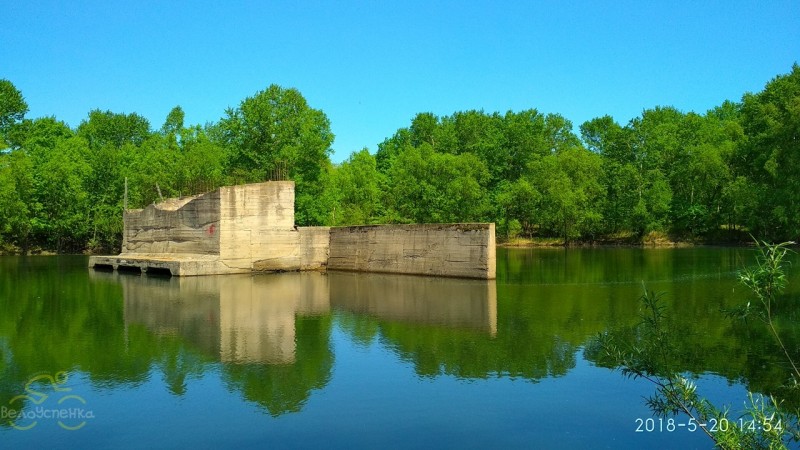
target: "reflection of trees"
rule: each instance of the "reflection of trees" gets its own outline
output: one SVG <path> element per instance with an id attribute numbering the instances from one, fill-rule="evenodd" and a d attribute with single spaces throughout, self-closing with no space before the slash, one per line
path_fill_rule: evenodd
<path id="1" fill-rule="evenodd" d="M 331 304 L 341 311 L 336 322 L 360 344 L 368 344 L 376 339 L 399 354 L 401 358 L 411 362 L 419 375 L 430 376 L 445 374 L 468 378 L 484 378 L 495 375 L 507 375 L 532 379 L 565 375 L 575 364 L 575 353 L 587 332 L 581 317 L 592 318 L 604 308 L 591 309 L 592 301 L 574 303 L 560 301 L 563 289 L 547 290 L 530 299 L 530 286 L 497 285 L 493 282 L 472 282 L 445 280 L 432 281 L 413 277 L 391 277 L 385 281 L 375 276 L 349 275 L 349 277 L 331 277 Z M 432 286 L 424 291 L 419 287 L 429 281 Z M 414 293 L 410 297 L 402 293 L 410 291 Z M 396 308 L 387 308 L 386 304 L 395 304 Z M 452 315 L 455 310 L 461 311 L 458 316 Z M 596 319 L 584 323 L 598 323 Z"/>
<path id="2" fill-rule="evenodd" d="M 726 377 L 729 381 L 741 383 L 750 391 L 775 396 L 780 399 L 784 399 L 789 409 L 800 407 L 800 400 L 795 387 L 788 387 L 785 382 L 791 379 L 792 371 L 781 350 L 767 329 L 759 324 L 749 326 L 740 322 L 727 327 L 723 324 L 732 319 L 720 317 L 718 328 L 722 330 L 723 339 L 710 338 L 703 331 L 703 325 L 677 318 L 672 307 L 663 307 L 657 328 L 645 322 L 645 315 L 650 316 L 652 310 L 644 312 L 642 317 L 634 323 L 610 327 L 587 341 L 583 357 L 603 368 L 640 370 L 655 377 L 669 377 L 675 374 L 695 374 L 714 373 Z M 797 349 L 799 333 L 785 333 L 792 348 Z"/>
<path id="3" fill-rule="evenodd" d="M 495 375 L 504 375 L 538 380 L 545 377 L 565 375 L 575 364 L 575 355 L 576 347 L 556 336 L 529 336 L 530 340 L 526 342 L 515 341 L 515 336 L 500 330 L 495 338 L 474 331 L 464 330 L 450 330 L 440 327 L 418 326 L 404 323 L 388 322 L 379 325 L 382 342 L 399 353 L 402 358 L 413 363 L 418 375 L 433 376 L 443 374 L 453 375 L 462 378 L 485 378 Z"/>
<path id="4" fill-rule="evenodd" d="M 720 375 L 732 383 L 741 383 L 751 391 L 776 395 L 800 406 L 800 398 L 786 390 L 785 381 L 790 378 L 790 368 L 773 338 L 761 324 L 747 323 L 730 319 L 722 311 L 745 302 L 746 290 L 738 284 L 735 273 L 752 259 L 752 251 L 745 249 L 698 249 L 665 250 L 643 259 L 649 251 L 634 249 L 614 249 L 608 251 L 618 273 L 639 274 L 646 282 L 649 290 L 666 292 L 665 301 L 670 317 L 669 345 L 673 347 L 668 369 L 675 372 L 699 375 L 708 373 Z M 641 293 L 641 283 L 630 283 L 594 287 L 595 292 L 608 291 L 606 303 L 628 306 L 628 310 L 605 324 L 594 333 L 602 332 L 618 342 L 632 343 L 641 337 L 635 333 L 635 326 L 639 321 L 635 304 Z M 800 327 L 795 326 L 800 312 L 800 283 L 790 283 L 781 305 L 777 322 L 788 347 L 793 349 L 800 357 Z M 562 263 L 561 277 L 602 277 L 605 269 L 594 263 L 578 262 L 584 257 L 559 256 L 551 251 L 547 256 Z M 585 345 L 584 358 L 604 367 L 615 367 L 612 361 L 599 351 L 596 340 L 590 338 Z M 660 273 L 651 266 L 661 266 L 665 273 Z M 602 255 L 603 251 L 595 251 L 595 255 Z M 582 275 L 571 275 L 575 271 Z"/>
<path id="5" fill-rule="evenodd" d="M 638 287 L 641 282 L 672 282 L 702 278 L 718 278 L 731 276 L 752 258 L 752 250 L 740 248 L 590 248 L 571 248 L 501 249 L 497 253 L 497 266 L 498 280 L 519 283 L 541 284 L 634 283 Z"/>
<path id="6" fill-rule="evenodd" d="M 596 333 L 635 325 L 642 279 L 651 290 L 668 292 L 666 299 L 671 312 L 685 327 L 676 337 L 680 358 L 677 364 L 681 372 L 719 374 L 756 392 L 776 393 L 797 405 L 800 400 L 782 392 L 788 373 L 773 340 L 762 329 L 725 319 L 719 311 L 741 302 L 743 294 L 732 274 L 748 260 L 748 250 L 693 249 L 643 251 L 639 249 L 508 251 L 498 251 L 498 281 L 496 287 L 496 317 L 490 308 L 474 308 L 485 315 L 453 315 L 451 321 L 437 321 L 419 298 L 423 278 L 390 276 L 377 292 L 365 288 L 382 277 L 288 274 L 252 277 L 252 285 L 237 278 L 224 278 L 229 287 L 186 288 L 193 283 L 206 286 L 213 278 L 184 282 L 182 287 L 151 280 L 143 296 L 167 290 L 178 309 L 161 302 L 151 323 L 125 308 L 125 296 L 120 278 L 96 276 L 87 281 L 84 257 L 0 258 L 0 405 L 8 404 L 33 374 L 67 371 L 83 371 L 95 385 L 111 388 L 142 383 L 154 369 L 160 372 L 173 395 L 183 395 L 189 379 L 202 376 L 213 363 L 229 387 L 274 415 L 300 410 L 314 389 L 321 389 L 329 380 L 334 359 L 330 339 L 332 319 L 325 306 L 329 285 L 309 283 L 311 275 L 330 282 L 331 301 L 337 308 L 336 323 L 359 344 L 381 343 L 412 364 L 420 376 L 450 375 L 469 378 L 508 376 L 534 380 L 567 374 L 576 364 L 577 353 Z M 800 354 L 800 284 L 797 280 L 800 260 L 795 254 L 786 297 L 776 323 L 787 346 Z M 252 342 L 260 330 L 293 327 L 285 346 L 272 333 L 254 353 L 239 353 L 238 340 L 230 340 L 232 351 L 220 347 L 221 334 L 208 331 L 209 323 L 231 330 L 249 330 L 245 341 Z M 246 308 L 220 317 L 221 304 L 244 308 L 241 299 L 248 294 L 263 308 L 251 315 L 281 317 L 281 321 L 239 321 L 249 316 Z M 378 300 L 403 292 L 394 302 L 398 310 L 385 310 L 387 303 L 372 304 L 353 294 L 353 287 Z M 441 288 L 434 297 L 441 301 L 449 295 L 460 302 L 467 298 L 448 281 L 436 282 Z M 123 282 L 143 287 L 148 277 L 127 276 Z M 298 307 L 273 316 L 265 312 L 271 307 L 283 310 L 290 304 Z M 269 353 L 274 349 L 291 349 L 292 358 Z M 582 355 L 597 365 L 604 362 L 587 350 Z M 281 296 L 264 303 L 264 292 L 279 292 Z M 182 310 L 180 305 L 195 305 L 197 312 Z M 314 299 L 296 295 L 314 290 Z M 228 300 L 216 301 L 224 291 Z M 373 280 L 365 284 L 352 279 Z"/>
<path id="7" fill-rule="evenodd" d="M 87 283 L 86 277 L 85 258 L 66 257 L 50 258 L 0 258 L 0 323 L 0 337 L 6 344 L 11 358 L 4 358 L 25 378 L 35 373 L 79 369 L 86 372 L 95 383 L 138 383 L 145 379 L 157 350 L 152 338 L 131 340 L 123 324 L 122 292 L 119 285 L 100 281 Z"/>
<path id="8" fill-rule="evenodd" d="M 141 328 L 126 329 L 123 320 L 122 290 L 118 283 L 101 280 L 87 282 L 85 258 L 79 257 L 31 258 L 0 258 L 0 370 L 0 405 L 7 405 L 10 399 L 20 394 L 30 377 L 37 374 L 81 370 L 95 385 L 112 387 L 122 384 L 137 384 L 146 380 L 152 366 L 169 359 L 181 351 L 179 346 L 167 344 L 175 337 L 156 337 Z"/>
<path id="9" fill-rule="evenodd" d="M 537 250 L 505 251 L 498 252 L 497 333 L 494 337 L 475 331 L 422 325 L 342 313 L 339 323 L 362 343 L 377 338 L 413 364 L 419 375 L 449 374 L 461 377 L 482 378 L 498 374 L 537 380 L 544 377 L 564 375 L 575 366 L 576 354 L 597 333 L 629 327 L 638 321 L 638 301 L 642 280 L 647 280 L 650 289 L 669 291 L 666 300 L 681 330 L 674 334 L 681 371 L 696 374 L 715 373 L 757 392 L 780 394 L 780 398 L 790 398 L 783 393 L 789 367 L 775 355 L 781 355 L 773 340 L 764 330 L 730 321 L 719 311 L 741 302 L 743 293 L 733 275 L 751 256 L 747 249 L 708 249 L 646 250 L 639 249 Z M 800 353 L 800 327 L 796 326 L 800 302 L 794 301 L 794 307 L 785 307 L 778 322 L 788 346 Z M 800 299 L 800 283 L 790 283 L 790 298 Z M 597 356 L 587 349 L 583 356 L 596 364 L 603 364 Z"/>
<path id="10" fill-rule="evenodd" d="M 10 399 L 20 394 L 29 378 L 34 374 L 79 371 L 85 373 L 92 383 L 104 389 L 145 382 L 154 369 L 161 372 L 169 391 L 178 396 L 185 394 L 187 379 L 200 378 L 220 357 L 220 330 L 209 330 L 209 319 L 219 327 L 219 287 L 209 290 L 207 285 L 213 277 L 184 284 L 185 290 L 169 280 L 144 277 L 95 273 L 87 280 L 86 259 L 81 257 L 59 257 L 55 258 L 0 258 L 0 405 L 7 405 Z M 293 330 L 291 337 L 294 363 L 277 365 L 222 363 L 222 375 L 231 387 L 242 391 L 245 397 L 267 408 L 272 415 L 299 410 L 312 389 L 322 388 L 328 381 L 333 361 L 329 341 L 331 316 L 317 309 L 315 297 L 307 301 L 300 297 L 300 308 L 315 313 L 314 317 L 306 318 L 289 313 Z M 273 280 L 292 279 L 282 292 L 308 292 L 302 278 L 290 275 Z M 263 289 L 275 288 L 264 278 L 259 278 L 251 291 L 256 298 L 263 298 Z M 153 302 L 136 303 L 136 298 L 127 298 L 131 292 Z M 153 320 L 136 321 L 136 317 L 148 317 Z M 239 291 L 232 291 L 234 304 Z M 241 288 L 243 283 L 227 283 Z M 242 324 L 235 321 L 229 324 L 234 327 Z"/>
<path id="11" fill-rule="evenodd" d="M 298 317 L 295 322 L 297 336 L 296 359 L 293 364 L 224 364 L 222 369 L 223 377 L 231 390 L 240 391 L 246 399 L 253 401 L 264 407 L 273 417 L 290 412 L 299 412 L 313 390 L 323 388 L 329 381 L 334 359 L 330 346 L 331 317 L 328 315 L 320 317 Z"/>
<path id="12" fill-rule="evenodd" d="M 121 279 L 125 293 L 125 321 L 133 326 L 144 326 L 154 334 L 180 336 L 180 345 L 161 361 L 167 382 L 174 393 L 181 394 L 185 388 L 185 377 L 202 372 L 203 366 L 196 372 L 198 359 L 195 353 L 185 352 L 186 348 L 195 348 L 206 359 L 221 361 L 221 374 L 231 390 L 241 392 L 245 398 L 262 406 L 273 416 L 299 411 L 313 389 L 323 388 L 330 376 L 333 360 L 329 343 L 331 320 L 328 309 L 327 277 L 318 273 L 251 276 L 195 277 L 160 279 L 145 277 L 129 277 Z"/>
<path id="13" fill-rule="evenodd" d="M 486 376 L 486 371 L 474 367 L 474 361 L 460 357 L 470 347 L 491 345 L 492 338 L 497 332 L 497 288 L 494 280 L 473 280 L 395 275 L 333 272 L 329 274 L 331 306 L 341 312 L 337 317 L 338 324 L 351 335 L 357 344 L 367 345 L 377 338 L 398 352 L 403 358 L 413 361 L 419 374 L 436 375 L 440 373 L 457 373 L 466 376 Z"/>
<path id="14" fill-rule="evenodd" d="M 446 374 L 467 378 L 485 378 L 495 375 L 529 378 L 535 380 L 550 376 L 562 376 L 575 366 L 575 355 L 585 333 L 581 327 L 569 327 L 577 307 L 564 302 L 550 302 L 545 299 L 539 302 L 519 298 L 523 293 L 504 285 L 498 288 L 497 331 L 495 335 L 475 330 L 378 319 L 367 316 L 343 314 L 341 322 L 346 324 L 345 330 L 373 331 L 383 343 L 394 350 L 404 359 L 412 362 L 418 374 L 428 376 Z M 578 313 L 592 314 L 587 305 L 577 305 Z M 357 339 L 367 342 L 369 335 L 365 333 Z M 541 305 L 562 306 L 561 311 Z"/>

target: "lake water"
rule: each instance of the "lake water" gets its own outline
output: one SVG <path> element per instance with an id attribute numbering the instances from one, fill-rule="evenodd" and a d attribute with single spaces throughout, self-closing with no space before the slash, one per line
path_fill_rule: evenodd
<path id="1" fill-rule="evenodd" d="M 355 273 L 296 273 L 209 277 L 167 278 L 88 271 L 86 257 L 0 257 L 0 442 L 7 448 L 337 447 L 536 448 L 712 448 L 712 442 L 698 430 L 636 432 L 637 420 L 652 417 L 642 398 L 654 394 L 653 385 L 598 365 L 586 346 L 600 333 L 637 323 L 643 282 L 649 290 L 665 291 L 669 314 L 681 322 L 679 370 L 695 378 L 701 394 L 736 411 L 745 403 L 747 391 L 780 392 L 790 373 L 771 337 L 757 321 L 745 327 L 719 312 L 746 300 L 746 293 L 735 277 L 738 270 L 753 261 L 753 250 L 724 248 L 666 249 L 498 249 L 498 280 L 482 281 Z M 800 347 L 799 307 L 786 305 L 778 311 L 778 325 L 789 348 Z M 794 253 L 785 305 L 800 303 L 800 261 Z"/>

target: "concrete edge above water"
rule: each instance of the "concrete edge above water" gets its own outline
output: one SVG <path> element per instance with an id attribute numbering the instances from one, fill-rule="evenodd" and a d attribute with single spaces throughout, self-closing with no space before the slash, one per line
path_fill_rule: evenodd
<path id="1" fill-rule="evenodd" d="M 123 238 L 121 254 L 114 256 L 92 256 L 88 267 L 110 270 L 123 270 L 184 276 L 312 270 L 337 270 L 484 279 L 496 279 L 495 225 L 490 223 L 400 224 L 335 227 L 298 227 L 294 225 L 295 184 L 291 181 L 270 181 L 259 183 L 221 187 L 215 191 L 186 198 L 168 199 L 139 210 L 127 210 L 123 215 Z"/>
<path id="2" fill-rule="evenodd" d="M 309 227 L 304 230 L 319 230 L 317 234 L 328 238 L 311 241 L 304 239 L 291 239 L 291 245 L 298 247 L 289 252 L 264 250 L 261 255 L 253 255 L 252 261 L 226 260 L 215 254 L 137 253 L 124 253 L 114 256 L 90 256 L 88 266 L 97 270 L 114 270 L 178 276 L 191 276 L 305 270 L 334 270 L 348 272 L 388 273 L 456 278 L 496 279 L 496 249 L 493 223 L 462 224 L 380 225 L 337 227 Z M 309 264 L 296 256 L 307 254 L 313 250 L 318 260 L 316 264 Z M 288 244 L 282 240 L 275 245 L 282 249 Z M 267 266 L 265 260 L 272 261 Z"/>

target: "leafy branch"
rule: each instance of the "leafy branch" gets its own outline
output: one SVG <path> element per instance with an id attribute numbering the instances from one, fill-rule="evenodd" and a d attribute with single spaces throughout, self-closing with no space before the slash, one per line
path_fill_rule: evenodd
<path id="1" fill-rule="evenodd" d="M 640 298 L 640 322 L 632 327 L 610 330 L 600 334 L 587 346 L 587 350 L 602 366 L 619 368 L 625 377 L 645 379 L 656 386 L 656 393 L 644 401 L 655 415 L 663 417 L 670 415 L 686 414 L 712 439 L 717 447 L 725 449 L 761 449 L 786 448 L 787 442 L 800 442 L 799 412 L 791 413 L 784 408 L 782 401 L 772 396 L 748 394 L 748 403 L 743 414 L 735 419 L 729 419 L 729 409 L 721 410 L 698 394 L 696 384 L 679 373 L 677 369 L 681 356 L 680 348 L 676 343 L 676 336 L 681 336 L 680 324 L 674 322 L 666 313 L 667 309 L 663 301 L 664 293 L 653 293 L 645 288 Z M 758 300 L 727 312 L 728 316 L 744 319 L 754 314 L 766 325 L 792 367 L 792 378 L 790 386 L 800 392 L 800 371 L 782 340 L 774 324 L 777 300 L 787 285 L 785 267 L 788 263 L 785 259 L 793 243 L 770 244 L 757 241 L 758 252 L 755 266 L 742 270 L 739 276 L 741 283 L 748 287 Z M 710 431 L 708 424 L 713 421 L 718 424 L 724 421 L 735 425 Z"/>

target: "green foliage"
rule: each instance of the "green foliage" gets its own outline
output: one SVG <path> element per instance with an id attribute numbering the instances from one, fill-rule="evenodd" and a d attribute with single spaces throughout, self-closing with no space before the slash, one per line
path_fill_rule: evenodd
<path id="1" fill-rule="evenodd" d="M 214 140 L 225 148 L 228 156 L 227 169 L 235 183 L 264 181 L 270 179 L 293 179 L 296 183 L 296 222 L 301 225 L 319 224 L 319 212 L 315 200 L 321 196 L 320 181 L 329 162 L 330 147 L 334 137 L 330 129 L 329 120 L 322 111 L 309 107 L 304 97 L 295 89 L 286 89 L 273 84 L 269 88 L 243 100 L 237 108 L 227 110 L 226 115 L 215 127 L 213 134 Z"/>
<path id="2" fill-rule="evenodd" d="M 331 153 L 330 145 L 333 139 L 328 120 L 322 111 L 310 108 L 297 89 L 285 89 L 273 84 L 269 88 L 243 100 L 238 108 L 226 110 L 226 116 L 218 123 L 220 142 L 229 148 L 229 167 L 231 171 L 243 174 L 249 182 L 268 180 L 281 163 L 286 166 L 290 177 L 298 175 L 309 180 L 315 180 L 320 174 L 319 162 Z"/>
<path id="3" fill-rule="evenodd" d="M 734 153 L 734 171 L 738 175 L 747 177 L 753 186 L 757 197 L 756 208 L 747 212 L 744 219 L 751 232 L 775 240 L 796 239 L 800 234 L 800 163 L 800 141 L 797 137 L 800 132 L 800 67 L 796 63 L 789 74 L 779 76 L 768 83 L 761 93 L 744 95 L 741 110 L 741 123 L 745 137 Z"/>
<path id="4" fill-rule="evenodd" d="M 587 345 L 587 354 L 602 366 L 621 369 L 624 376 L 646 379 L 656 385 L 656 393 L 645 401 L 655 415 L 664 417 L 685 414 L 714 441 L 720 449 L 762 449 L 785 448 L 789 442 L 800 442 L 800 411 L 791 411 L 776 397 L 749 393 L 745 410 L 738 416 L 732 416 L 727 408 L 720 409 L 698 394 L 696 384 L 678 372 L 686 350 L 680 347 L 678 336 L 686 332 L 667 316 L 662 294 L 645 291 L 640 300 L 642 308 L 640 323 L 633 327 L 623 327 L 600 334 Z M 769 329 L 792 368 L 788 390 L 794 398 L 800 391 L 798 384 L 800 376 L 792 355 L 774 325 L 775 301 L 786 286 L 784 262 L 790 243 L 772 245 L 759 243 L 756 266 L 744 269 L 740 274 L 740 280 L 759 300 L 756 305 L 747 304 L 728 313 L 729 316 L 744 318 L 751 314 L 757 314 Z M 731 425 L 710 428 L 709 423 Z"/>
<path id="5" fill-rule="evenodd" d="M 89 114 L 89 118 L 81 123 L 77 129 L 77 134 L 87 140 L 91 148 L 98 148 L 108 145 L 119 147 L 127 143 L 134 145 L 141 145 L 150 135 L 150 126 L 148 121 L 143 117 L 137 114 L 119 114 L 108 111 L 93 110 Z"/>
<path id="6" fill-rule="evenodd" d="M 434 223 L 453 222 L 463 222 L 478 219 L 483 215 L 487 208 L 485 189 L 488 178 L 488 172 L 485 166 L 475 155 L 469 154 L 452 155 L 436 153 L 428 143 L 416 148 L 411 146 L 398 155 L 387 173 L 387 207 L 390 220 L 401 222 Z"/>
<path id="7" fill-rule="evenodd" d="M 183 110 L 180 106 L 176 106 L 169 113 L 161 129 L 161 132 L 166 135 L 180 135 L 184 128 L 184 122 L 185 114 Z"/>
<path id="8" fill-rule="evenodd" d="M 785 345 L 774 323 L 774 316 L 779 305 L 778 301 L 787 284 L 786 276 L 784 268 L 786 255 L 790 251 L 787 246 L 794 245 L 791 241 L 773 245 L 757 241 L 758 250 L 756 266 L 744 269 L 740 274 L 740 280 L 755 296 L 758 302 L 751 307 L 750 301 L 740 309 L 739 317 L 745 318 L 751 314 L 756 314 L 768 327 L 783 351 L 793 370 L 794 384 L 800 383 L 800 372 L 790 352 Z"/>
<path id="9" fill-rule="evenodd" d="M 784 259 L 791 249 L 787 248 L 795 242 L 786 242 L 770 246 L 767 242 L 758 243 L 757 265 L 742 270 L 740 274 L 740 281 L 751 290 L 762 306 L 758 309 L 758 313 L 765 322 L 771 320 L 773 307 L 778 297 L 785 289 L 787 282 L 784 267 Z"/>
<path id="10" fill-rule="evenodd" d="M 750 232 L 776 240 L 796 240 L 800 235 L 800 144 L 796 137 L 800 126 L 800 67 L 794 65 L 791 72 L 771 80 L 762 92 L 745 95 L 740 103 L 727 101 L 704 114 L 686 113 L 665 105 L 649 109 L 623 126 L 607 115 L 582 123 L 578 138 L 569 120 L 557 114 L 543 114 L 534 109 L 502 114 L 471 110 L 440 117 L 428 112 L 417 114 L 408 124 L 380 143 L 374 156 L 365 150 L 355 152 L 344 162 L 335 166 L 329 159 L 333 135 L 324 112 L 310 107 L 299 91 L 274 85 L 243 100 L 215 124 L 186 126 L 183 108 L 175 106 L 157 131 L 141 115 L 95 110 L 74 130 L 52 117 L 24 119 L 27 107 L 21 93 L 8 80 L 0 80 L 0 172 L 0 238 L 5 246 L 75 251 L 87 248 L 111 253 L 120 246 L 124 185 L 128 179 L 128 207 L 137 208 L 167 197 L 207 192 L 223 185 L 286 178 L 296 181 L 296 219 L 297 225 L 432 222 L 496 222 L 502 236 L 520 233 L 531 238 L 561 238 L 565 243 L 628 236 L 641 239 L 653 232 L 679 239 L 738 240 Z M 55 174 L 64 178 L 58 189 Z"/>
<path id="11" fill-rule="evenodd" d="M 526 178 L 519 178 L 513 182 L 504 181 L 498 186 L 495 198 L 495 203 L 499 209 L 497 217 L 501 219 L 500 232 L 507 236 L 511 236 L 514 223 L 518 224 L 525 235 L 532 236 L 534 231 L 534 225 L 538 223 L 541 204 L 542 195 Z"/>
<path id="12" fill-rule="evenodd" d="M 91 169 L 87 161 L 88 147 L 83 139 L 78 136 L 65 140 L 59 141 L 53 151 L 46 155 L 34 171 L 34 192 L 32 205 L 34 212 L 32 224 L 32 232 L 40 242 L 45 242 L 48 247 L 61 251 L 80 248 L 81 243 L 86 241 L 89 229 L 89 204 L 87 200 L 88 195 L 83 184 Z"/>
<path id="13" fill-rule="evenodd" d="M 329 189 L 336 197 L 334 201 L 341 208 L 332 211 L 330 224 L 335 225 L 356 225 L 373 223 L 382 213 L 381 195 L 383 186 L 383 176 L 377 170 L 376 158 L 370 154 L 366 148 L 353 154 L 348 159 L 338 167 L 333 169 L 331 185 Z"/>
<path id="14" fill-rule="evenodd" d="M 579 147 L 573 147 L 548 155 L 531 165 L 531 183 L 539 188 L 543 198 L 539 213 L 542 226 L 553 233 L 562 236 L 566 241 L 582 236 L 594 236 L 600 229 L 604 192 L 599 182 L 602 171 L 600 157 Z"/>
<path id="15" fill-rule="evenodd" d="M 8 80 L 4 79 L 0 79 L 0 150 L 5 147 L 2 142 L 6 140 L 6 135 L 12 127 L 22 121 L 28 110 L 28 106 L 19 90 Z"/>
<path id="16" fill-rule="evenodd" d="M 31 214 L 30 203 L 33 185 L 33 170 L 31 158 L 21 151 L 13 151 L 8 154 L 0 154 L 0 244 L 4 241 L 26 249 L 28 245 L 28 238 L 31 231 Z"/>

